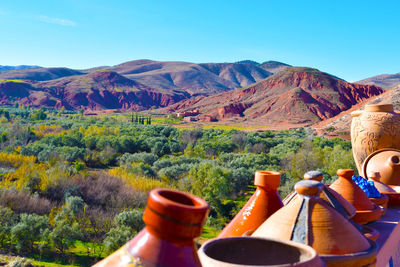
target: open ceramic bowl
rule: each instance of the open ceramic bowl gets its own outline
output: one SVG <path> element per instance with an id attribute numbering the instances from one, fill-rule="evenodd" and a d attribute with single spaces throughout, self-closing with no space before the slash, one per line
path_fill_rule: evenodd
<path id="1" fill-rule="evenodd" d="M 260 266 L 277 266 L 282 267 L 287 266 L 308 267 L 314 267 L 325 266 L 314 249 L 306 245 L 295 242 L 268 238 L 246 237 L 229 237 L 231 238 L 213 239 L 208 241 L 200 248 L 198 252 L 201 263 L 203 267 L 227 267 Z"/>

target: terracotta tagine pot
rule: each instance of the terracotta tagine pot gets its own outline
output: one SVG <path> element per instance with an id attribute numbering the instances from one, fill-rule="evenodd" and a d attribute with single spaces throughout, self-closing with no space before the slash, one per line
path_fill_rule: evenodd
<path id="1" fill-rule="evenodd" d="M 256 229 L 271 215 L 283 206 L 282 202 L 277 191 L 280 184 L 280 173 L 275 171 L 256 171 L 254 183 L 257 188 L 253 195 L 239 212 L 227 226 L 223 230 L 218 236 L 217 238 L 240 236 L 249 234 Z"/>
<path id="2" fill-rule="evenodd" d="M 377 105 L 366 105 L 364 111 L 355 111 L 351 113 L 352 117 L 351 130 L 351 141 L 353 154 L 357 167 L 359 173 L 362 174 L 362 165 L 364 161 L 368 156 L 368 155 L 377 150 L 384 148 L 391 148 L 400 149 L 400 114 L 395 112 L 392 104 L 379 104 Z"/>
<path id="3" fill-rule="evenodd" d="M 400 150 L 396 149 L 390 149 L 382 149 L 374 152 L 369 155 L 364 162 L 362 169 L 364 177 L 367 177 L 369 172 L 376 171 L 380 173 L 380 181 L 388 185 L 400 185 Z"/>
<path id="4" fill-rule="evenodd" d="M 352 205 L 338 193 L 329 187 L 330 186 L 323 185 L 323 188 L 320 197 L 346 218 L 366 237 L 374 241 L 378 238 L 380 233 L 376 229 L 355 223 L 352 218 L 356 214 L 356 210 L 353 205 Z M 323 173 L 318 171 L 309 171 L 304 174 L 304 180 L 311 180 L 319 182 L 323 181 Z M 296 191 L 283 200 L 285 205 L 295 198 L 299 197 Z"/>
<path id="5" fill-rule="evenodd" d="M 207 217 L 209 208 L 208 204 L 200 198 L 190 194 L 174 190 L 166 189 L 155 189 L 150 192 L 145 211 L 143 217 L 146 227 L 125 245 L 120 249 L 95 265 L 96 266 L 168 266 L 172 267 L 179 266 L 201 266 L 197 253 L 197 249 L 193 239 L 201 235 L 202 229 Z"/>
<path id="6" fill-rule="evenodd" d="M 355 215 L 356 211 L 353 205 L 352 205 L 338 193 L 324 184 L 320 197 L 326 201 L 340 213 L 347 218 L 351 218 Z M 323 180 L 323 173 L 318 171 L 309 171 L 304 174 L 304 180 L 312 180 L 320 182 Z M 294 198 L 298 197 L 296 190 L 283 200 L 284 205 L 288 204 Z"/>
<path id="7" fill-rule="evenodd" d="M 290 240 L 308 245 L 314 248 L 322 259 L 326 262 L 327 266 L 373 266 L 376 260 L 377 245 L 372 241 L 364 237 L 357 228 L 319 196 L 324 185 L 316 181 L 308 180 L 304 180 L 299 182 L 295 185 L 295 189 L 300 197 L 295 199 L 279 210 L 269 218 L 254 232 L 252 236 L 270 238 L 279 238 L 285 240 Z"/>
<path id="8" fill-rule="evenodd" d="M 367 177 L 368 179 L 373 181 L 375 186 L 380 193 L 388 197 L 388 202 L 386 203 L 386 207 L 384 206 L 387 210 L 387 206 L 395 206 L 400 205 L 400 193 L 396 192 L 397 191 L 393 188 L 397 188 L 399 186 L 390 186 L 385 184 L 380 181 L 380 172 L 373 171 L 369 171 Z"/>
<path id="9" fill-rule="evenodd" d="M 249 237 L 231 237 L 229 238 L 215 239 L 207 241 L 199 250 L 199 256 L 203 267 L 232 267 L 255 266 L 277 266 L 282 267 L 286 266 L 311 267 L 316 267 L 325 266 L 313 248 L 296 242 L 272 239 Z"/>
<path id="10" fill-rule="evenodd" d="M 341 195 L 351 204 L 356 208 L 356 213 L 353 218 L 354 221 L 359 224 L 366 224 L 366 223 L 378 220 L 382 215 L 382 208 L 375 204 L 371 202 L 366 194 L 352 179 L 354 171 L 350 169 L 340 169 L 337 171 L 338 179 L 330 185 L 330 188 L 334 190 Z"/>

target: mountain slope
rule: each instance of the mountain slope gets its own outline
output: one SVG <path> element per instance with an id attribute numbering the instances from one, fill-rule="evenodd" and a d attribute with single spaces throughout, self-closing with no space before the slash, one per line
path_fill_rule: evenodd
<path id="1" fill-rule="evenodd" d="M 16 102 L 36 106 L 59 107 L 63 106 L 69 109 L 79 109 L 81 108 L 93 110 L 106 109 L 119 109 L 140 111 L 154 107 L 164 107 L 189 97 L 186 93 L 178 91 L 170 91 L 166 93 L 131 80 L 115 72 L 107 71 L 98 71 L 84 75 L 76 75 L 48 81 L 38 82 L 31 84 L 26 82 L 8 81 L 4 81 L 0 82 L 0 92 L 1 104 L 12 104 Z"/>
<path id="2" fill-rule="evenodd" d="M 146 85 L 162 89 L 175 89 L 184 90 L 192 95 L 209 95 L 238 88 L 243 87 L 266 78 L 273 74 L 255 64 L 246 62 L 242 63 L 203 63 L 199 64 L 187 62 L 182 62 L 176 61 L 166 62 L 146 60 L 135 60 L 107 68 L 106 69 L 117 72 L 129 78 L 140 82 Z"/>
<path id="3" fill-rule="evenodd" d="M 371 104 L 383 104 L 390 103 L 394 105 L 395 110 L 400 110 L 400 86 L 393 88 L 387 90 L 383 93 L 365 100 L 354 106 L 350 109 L 343 112 L 329 119 L 313 125 L 313 127 L 319 135 L 330 137 L 334 137 L 339 136 L 343 138 L 350 139 L 350 127 L 352 118 L 350 114 L 353 111 L 361 109 L 364 109 L 366 105 Z"/>
<path id="4" fill-rule="evenodd" d="M 385 74 L 372 77 L 362 80 L 356 83 L 365 84 L 371 84 L 376 85 L 385 89 L 389 89 L 400 85 L 400 73 L 396 73 L 398 74 Z"/>
<path id="5" fill-rule="evenodd" d="M 31 68 L 27 69 L 20 69 L 4 71 L 0 71 L 0 79 L 17 79 L 21 80 L 40 81 L 51 80 L 69 76 L 78 75 L 85 74 L 79 71 L 71 69 L 65 68 Z"/>
<path id="6" fill-rule="evenodd" d="M 200 117 L 209 116 L 215 117 L 220 120 L 227 120 L 233 118 L 237 121 L 251 121 L 259 123 L 288 123 L 293 124 L 306 123 L 311 124 L 334 116 L 356 104 L 375 95 L 381 94 L 383 90 L 379 87 L 368 85 L 351 84 L 326 73 L 321 72 L 315 69 L 296 67 L 288 67 L 268 78 L 246 88 L 199 99 L 182 101 L 163 110 L 165 113 L 172 112 L 182 112 L 196 110 L 200 113 Z"/>

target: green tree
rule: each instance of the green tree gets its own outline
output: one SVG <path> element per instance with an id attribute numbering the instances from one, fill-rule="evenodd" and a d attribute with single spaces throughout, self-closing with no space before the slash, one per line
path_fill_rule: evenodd
<path id="1" fill-rule="evenodd" d="M 47 216 L 41 216 L 34 214 L 27 214 L 25 213 L 20 215 L 20 221 L 15 225 L 11 228 L 11 239 L 15 246 L 18 251 L 26 250 L 28 252 L 33 252 L 35 248 L 35 242 L 45 241 L 47 238 L 45 230 L 49 228 L 49 222 Z"/>

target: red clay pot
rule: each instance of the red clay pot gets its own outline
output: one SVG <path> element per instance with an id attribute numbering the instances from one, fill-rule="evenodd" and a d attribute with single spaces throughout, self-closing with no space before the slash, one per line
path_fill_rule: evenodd
<path id="1" fill-rule="evenodd" d="M 373 171 L 369 171 L 367 176 L 369 180 L 373 181 L 375 186 L 380 193 L 387 198 L 387 201 L 383 200 L 374 200 L 370 198 L 375 204 L 382 206 L 385 210 L 384 215 L 389 205 L 399 205 L 396 203 L 400 202 L 396 199 L 400 199 L 400 193 L 397 193 L 393 188 L 388 185 L 385 184 L 380 181 L 380 172 Z"/>
<path id="2" fill-rule="evenodd" d="M 252 236 L 270 238 L 278 238 L 286 240 L 290 240 L 312 246 L 323 260 L 327 263 L 327 266 L 372 266 L 376 260 L 376 244 L 362 235 L 360 231 L 343 216 L 319 197 L 323 184 L 316 181 L 301 181 L 296 184 L 295 188 L 299 196 L 295 199 L 279 210 L 269 218 L 254 232 Z"/>
<path id="3" fill-rule="evenodd" d="M 338 193 L 324 184 L 320 197 L 326 201 L 340 213 L 344 216 L 349 219 L 355 215 L 356 211 L 353 205 L 352 205 Z M 318 171 L 309 171 L 304 174 L 304 180 L 311 180 L 321 182 L 323 179 L 323 173 Z M 283 200 L 284 205 L 288 204 L 293 198 L 297 197 L 297 192 L 293 192 Z"/>
<path id="4" fill-rule="evenodd" d="M 356 223 L 361 224 L 366 224 L 366 223 L 378 220 L 382 215 L 382 208 L 375 204 L 371 202 L 365 192 L 352 180 L 352 176 L 354 173 L 354 171 L 350 169 L 339 169 L 337 172 L 338 178 L 335 182 L 330 185 L 330 188 L 334 190 L 341 195 L 351 204 L 356 208 L 356 213 L 353 219 Z"/>
<path id="5" fill-rule="evenodd" d="M 234 237 L 246 235 L 256 229 L 271 215 L 283 206 L 283 204 L 277 192 L 277 189 L 280 184 L 280 173 L 273 171 L 256 171 L 254 184 L 258 187 L 255 192 L 245 205 L 227 226 L 223 230 L 218 236 L 217 238 Z"/>
<path id="6" fill-rule="evenodd" d="M 168 266 L 172 267 L 183 266 L 201 266 L 197 253 L 197 250 L 193 240 L 201 234 L 203 225 L 207 217 L 209 208 L 208 204 L 202 199 L 190 194 L 174 190 L 166 189 L 155 189 L 150 192 L 143 218 L 147 226 L 131 240 L 121 249 L 95 265 L 96 266 L 133 266 Z"/>
<path id="7" fill-rule="evenodd" d="M 304 267 L 321 267 L 326 265 L 321 260 L 314 249 L 306 245 L 295 242 L 267 238 L 243 237 L 230 237 L 232 238 L 215 239 L 207 241 L 199 250 L 199 256 L 203 267 L 232 267 L 255 266 L 274 266 L 285 267 L 289 266 Z"/>
<path id="8" fill-rule="evenodd" d="M 364 162 L 362 168 L 363 173 L 364 177 L 368 177 L 369 172 L 380 172 L 380 181 L 388 185 L 400 185 L 400 150 L 396 149 L 388 148 L 386 149 L 382 149 L 374 152 L 369 155 Z"/>

